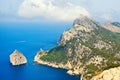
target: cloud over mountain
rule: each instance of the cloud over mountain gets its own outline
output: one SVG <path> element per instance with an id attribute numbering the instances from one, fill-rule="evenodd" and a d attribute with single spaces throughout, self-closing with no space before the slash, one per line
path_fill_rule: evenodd
<path id="1" fill-rule="evenodd" d="M 37 18 L 39 17 L 50 20 L 52 19 L 56 21 L 56 20 L 59 21 L 68 21 L 66 22 L 72 21 L 78 17 L 82 16 L 80 15 L 86 16 L 90 16 L 90 15 L 85 8 L 81 7 L 82 6 L 75 5 L 67 1 L 67 2 L 62 3 L 60 2 L 59 4 L 59 1 L 53 0 L 24 0 L 20 7 L 19 6 L 18 15 L 26 18 Z"/>

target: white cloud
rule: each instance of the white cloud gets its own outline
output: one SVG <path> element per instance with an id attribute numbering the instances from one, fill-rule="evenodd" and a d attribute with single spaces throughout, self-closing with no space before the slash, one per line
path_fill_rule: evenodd
<path id="1" fill-rule="evenodd" d="M 63 21 L 72 21 L 77 18 L 81 16 L 81 15 L 86 16 L 90 16 L 88 12 L 83 7 L 76 5 L 73 4 L 67 1 L 68 2 L 64 3 L 64 5 L 57 0 L 24 0 L 20 7 L 19 6 L 18 15 L 26 18 L 36 18 L 40 17 L 51 20 L 52 18 L 52 20 Z M 58 4 L 59 2 L 59 6 Z"/>

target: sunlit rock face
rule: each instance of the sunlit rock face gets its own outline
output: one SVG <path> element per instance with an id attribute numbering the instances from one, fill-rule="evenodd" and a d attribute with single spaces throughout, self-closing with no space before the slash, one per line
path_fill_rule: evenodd
<path id="1" fill-rule="evenodd" d="M 102 73 L 92 78 L 91 80 L 120 80 L 120 67 L 115 67 L 117 68 L 112 68 L 108 70 L 103 71 Z"/>
<path id="2" fill-rule="evenodd" d="M 15 50 L 10 56 L 10 63 L 13 65 L 17 65 L 26 64 L 27 63 L 27 59 L 26 58 L 22 53 L 17 50 Z"/>

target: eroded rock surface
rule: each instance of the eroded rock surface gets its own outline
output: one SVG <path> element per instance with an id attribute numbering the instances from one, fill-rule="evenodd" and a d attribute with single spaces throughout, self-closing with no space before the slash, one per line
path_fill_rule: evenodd
<path id="1" fill-rule="evenodd" d="M 12 63 L 12 65 L 17 65 L 26 64 L 27 63 L 27 59 L 26 58 L 22 53 L 17 50 L 15 50 L 10 56 L 10 63 Z"/>

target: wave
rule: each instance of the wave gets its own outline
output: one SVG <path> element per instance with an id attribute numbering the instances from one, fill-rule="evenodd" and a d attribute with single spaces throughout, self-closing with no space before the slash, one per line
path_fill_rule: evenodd
<path id="1" fill-rule="evenodd" d="M 20 40 L 22 41 L 18 41 L 15 43 L 26 43 L 28 41 L 24 40 Z"/>

